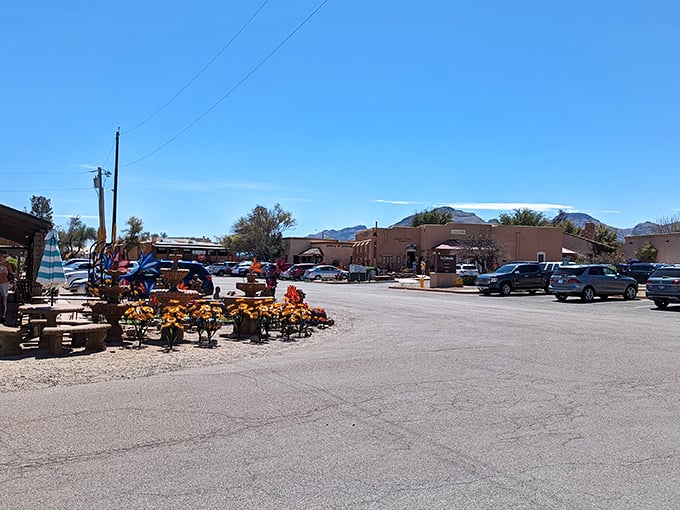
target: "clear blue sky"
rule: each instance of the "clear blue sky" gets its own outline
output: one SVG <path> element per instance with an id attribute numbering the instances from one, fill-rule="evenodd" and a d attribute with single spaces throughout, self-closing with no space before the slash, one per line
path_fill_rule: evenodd
<path id="1" fill-rule="evenodd" d="M 360 224 L 386 226 L 423 209 L 447 204 L 487 219 L 523 205 L 553 216 L 558 208 L 587 213 L 618 228 L 680 214 L 677 185 L 654 183 L 657 178 L 677 179 L 680 154 L 680 70 L 680 3 L 673 1 L 432 1 L 428 2 L 329 0 L 289 39 L 274 51 L 324 0 L 269 0 L 238 37 L 211 62 L 263 4 L 263 0 L 221 1 L 18 2 L 3 2 L 0 35 L 3 77 L 0 81 L 0 204 L 29 210 L 31 194 L 50 197 L 57 224 L 65 225 L 74 214 L 96 228 L 97 200 L 90 171 L 98 166 L 114 170 L 113 144 L 117 126 L 121 127 L 118 215 L 118 233 L 131 215 L 143 219 L 145 230 L 176 236 L 218 236 L 230 233 L 233 222 L 260 204 L 271 209 L 277 202 L 297 220 L 297 226 L 284 234 L 297 236 Z M 110 232 L 112 178 L 107 179 L 107 228 Z M 209 66 L 157 115 L 135 127 L 165 105 L 210 62 Z"/>

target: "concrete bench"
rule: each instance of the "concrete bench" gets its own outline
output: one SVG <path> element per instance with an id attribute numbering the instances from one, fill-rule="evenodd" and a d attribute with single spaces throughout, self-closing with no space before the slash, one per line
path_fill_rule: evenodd
<path id="1" fill-rule="evenodd" d="M 92 321 L 85 319 L 63 320 L 59 320 L 58 318 L 57 322 L 57 326 L 72 326 L 85 325 L 89 325 L 93 324 Z"/>
<path id="2" fill-rule="evenodd" d="M 55 355 L 61 355 L 63 351 L 63 338 L 64 334 L 70 334 L 72 347 L 84 347 L 88 350 L 97 351 L 101 351 L 106 350 L 105 339 L 108 331 L 112 326 L 108 324 L 99 324 L 91 323 L 89 324 L 75 325 L 73 326 L 65 325 L 54 327 L 45 327 L 42 332 L 42 336 L 46 341 L 49 352 Z"/>
<path id="3" fill-rule="evenodd" d="M 20 328 L 13 328 L 2 325 L 0 325 L 0 356 L 9 356 L 16 355 L 21 353 L 21 335 Z"/>
<path id="4" fill-rule="evenodd" d="M 47 325 L 47 319 L 39 318 L 30 318 L 29 321 L 30 332 L 31 338 L 35 338 L 40 337 L 42 333 L 42 329 Z"/>

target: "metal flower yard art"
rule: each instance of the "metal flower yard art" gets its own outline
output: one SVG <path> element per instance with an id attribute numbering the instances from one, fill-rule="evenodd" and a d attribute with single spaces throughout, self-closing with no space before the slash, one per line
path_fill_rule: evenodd
<path id="1" fill-rule="evenodd" d="M 279 329 L 281 340 L 286 341 L 311 335 L 312 327 L 326 327 L 333 324 L 333 320 L 328 318 L 326 311 L 320 308 L 310 308 L 308 304 L 304 302 L 305 294 L 295 286 L 290 285 L 282 301 L 274 303 L 270 301 L 257 303 L 252 303 L 245 300 L 238 300 L 228 306 L 228 313 L 234 323 L 234 334 L 237 338 L 241 338 L 244 321 L 250 321 L 256 324 L 257 343 L 261 343 L 270 338 L 271 331 Z"/>
<path id="2" fill-rule="evenodd" d="M 166 343 L 168 351 L 172 351 L 176 343 L 182 338 L 184 331 L 184 321 L 187 315 L 186 308 L 176 301 L 171 301 L 169 305 L 163 308 L 162 316 L 161 335 L 161 339 Z"/>
<path id="3" fill-rule="evenodd" d="M 223 323 L 226 319 L 224 315 L 221 307 L 212 304 L 196 301 L 191 304 L 188 309 L 190 321 L 196 328 L 198 333 L 198 343 L 199 347 L 216 347 L 217 341 L 213 339 L 215 332 L 221 328 Z"/>
<path id="4" fill-rule="evenodd" d="M 155 315 L 153 307 L 147 304 L 146 300 L 140 300 L 131 304 L 131 306 L 124 311 L 123 318 L 134 326 L 135 337 L 138 341 L 138 347 L 141 348 L 144 339 L 150 325 L 155 318 Z"/>

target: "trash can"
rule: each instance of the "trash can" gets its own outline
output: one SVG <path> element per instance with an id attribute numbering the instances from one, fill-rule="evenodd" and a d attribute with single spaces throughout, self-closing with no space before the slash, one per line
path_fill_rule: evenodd
<path id="1" fill-rule="evenodd" d="M 362 281 L 366 281 L 366 272 L 352 272 L 350 273 L 349 274 L 349 281 L 352 282 L 356 281 L 357 282 Z"/>

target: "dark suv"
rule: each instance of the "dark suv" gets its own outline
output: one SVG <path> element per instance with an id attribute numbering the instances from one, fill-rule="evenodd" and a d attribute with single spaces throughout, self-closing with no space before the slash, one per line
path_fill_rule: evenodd
<path id="1" fill-rule="evenodd" d="M 477 278 L 477 287 L 482 294 L 487 295 L 496 292 L 503 296 L 507 296 L 513 291 L 525 290 L 533 294 L 538 290 L 544 289 L 545 285 L 545 279 L 544 272 L 538 262 L 514 262 L 503 265 L 491 273 L 480 274 Z"/>
<path id="2" fill-rule="evenodd" d="M 646 283 L 646 297 L 654 302 L 657 308 L 666 308 L 669 303 L 680 303 L 680 266 L 666 266 L 658 269 L 650 276 Z"/>
<path id="3" fill-rule="evenodd" d="M 636 279 L 638 283 L 645 283 L 651 274 L 659 268 L 663 266 L 663 264 L 638 262 L 629 264 L 625 273 L 627 275 L 632 277 Z"/>

